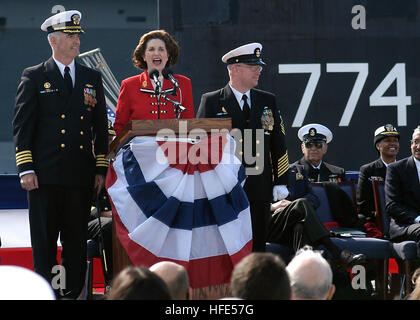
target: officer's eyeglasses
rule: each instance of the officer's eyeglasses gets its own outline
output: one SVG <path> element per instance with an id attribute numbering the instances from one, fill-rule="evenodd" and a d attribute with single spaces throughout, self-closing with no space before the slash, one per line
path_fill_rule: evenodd
<path id="1" fill-rule="evenodd" d="M 263 67 L 258 65 L 254 66 L 246 65 L 238 64 L 237 66 L 239 67 L 243 67 L 253 72 L 261 72 L 263 69 Z"/>
<path id="2" fill-rule="evenodd" d="M 304 144 L 307 149 L 309 149 L 313 147 L 317 147 L 315 148 L 320 149 L 323 147 L 324 143 L 322 142 L 305 142 L 305 144 Z"/>

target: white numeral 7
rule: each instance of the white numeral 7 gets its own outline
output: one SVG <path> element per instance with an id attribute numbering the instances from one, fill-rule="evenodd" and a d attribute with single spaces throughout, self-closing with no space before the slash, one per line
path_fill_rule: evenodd
<path id="1" fill-rule="evenodd" d="M 301 127 L 302 125 L 314 93 L 321 74 L 321 69 L 320 64 L 279 64 L 278 72 L 281 74 L 294 73 L 311 73 L 310 77 L 304 92 L 303 96 L 291 127 Z"/>
<path id="2" fill-rule="evenodd" d="M 358 75 L 355 82 L 351 93 L 340 121 L 339 126 L 348 126 L 352 117 L 365 83 L 368 76 L 368 63 L 326 63 L 326 72 L 354 72 L 358 73 Z"/>

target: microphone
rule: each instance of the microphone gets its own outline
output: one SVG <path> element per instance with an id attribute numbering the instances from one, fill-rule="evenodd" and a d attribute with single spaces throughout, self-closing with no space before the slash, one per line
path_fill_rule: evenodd
<path id="1" fill-rule="evenodd" d="M 156 91 L 155 89 L 156 94 L 160 93 L 161 89 L 161 84 L 158 78 L 159 77 L 159 73 L 157 69 L 151 69 L 148 74 L 151 79 L 153 79 L 156 84 Z"/>
<path id="2" fill-rule="evenodd" d="M 170 80 L 176 88 L 180 88 L 178 82 L 173 75 L 173 74 L 172 70 L 168 68 L 164 68 L 162 71 L 162 74 L 164 78 Z"/>

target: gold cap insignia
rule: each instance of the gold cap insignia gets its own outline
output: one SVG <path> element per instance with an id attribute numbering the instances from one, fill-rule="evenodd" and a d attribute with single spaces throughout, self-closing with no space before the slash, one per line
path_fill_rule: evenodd
<path id="1" fill-rule="evenodd" d="M 44 84 L 44 88 L 47 89 L 48 89 L 52 86 L 51 85 L 49 82 L 45 82 Z"/>
<path id="2" fill-rule="evenodd" d="M 227 109 L 226 111 L 225 107 L 222 107 L 222 112 L 227 113 Z"/>
<path id="3" fill-rule="evenodd" d="M 80 15 L 76 14 L 73 14 L 71 18 L 74 25 L 80 25 Z"/>
<path id="4" fill-rule="evenodd" d="M 257 58 L 259 58 L 261 54 L 261 52 L 259 48 L 255 49 L 255 54 Z"/>
<path id="5" fill-rule="evenodd" d="M 394 125 L 388 124 L 387 123 L 384 127 L 386 132 L 391 132 L 396 131 L 393 126 Z"/>
<path id="6" fill-rule="evenodd" d="M 309 131 L 309 135 L 311 136 L 315 136 L 316 134 L 316 129 L 315 128 L 311 128 Z"/>

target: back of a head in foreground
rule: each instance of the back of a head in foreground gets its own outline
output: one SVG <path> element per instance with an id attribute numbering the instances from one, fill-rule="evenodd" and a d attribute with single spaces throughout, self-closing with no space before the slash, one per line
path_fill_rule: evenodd
<path id="1" fill-rule="evenodd" d="M 241 260 L 235 267 L 232 273 L 231 282 L 231 289 L 233 296 L 243 299 L 250 300 L 289 300 L 291 295 L 291 290 L 288 276 L 283 260 L 275 254 L 266 252 L 262 253 L 257 252 L 253 252 Z"/>
<path id="2" fill-rule="evenodd" d="M 33 271 L 22 267 L 14 266 L 0 266 L 0 300 L 55 300 L 56 298 L 53 289 L 46 279 Z"/>
<path id="3" fill-rule="evenodd" d="M 151 271 L 147 268 L 142 266 L 141 267 L 129 266 L 124 269 L 113 279 L 111 289 L 107 299 L 110 300 L 171 300 L 169 290 L 165 282 L 156 274 Z"/>
<path id="4" fill-rule="evenodd" d="M 335 287 L 332 282 L 333 276 L 331 268 L 328 262 L 323 257 L 321 253 L 317 251 L 313 251 L 311 247 L 305 247 L 298 251 L 295 256 L 286 268 L 288 273 L 292 290 L 292 299 L 330 300 L 335 292 Z"/>
<path id="5" fill-rule="evenodd" d="M 188 299 L 189 287 L 189 279 L 188 274 L 185 268 L 181 265 L 174 262 L 168 261 L 161 261 L 151 266 L 149 269 L 163 279 L 168 286 L 171 295 L 174 300 L 181 300 Z"/>

